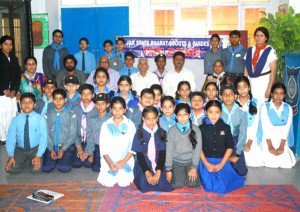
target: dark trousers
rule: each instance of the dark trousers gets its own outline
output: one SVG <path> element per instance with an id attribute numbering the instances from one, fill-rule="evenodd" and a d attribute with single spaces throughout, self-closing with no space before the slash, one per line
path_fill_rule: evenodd
<path id="1" fill-rule="evenodd" d="M 76 147 L 72 144 L 69 148 L 66 149 L 61 159 L 53 160 L 51 157 L 50 152 L 47 147 L 44 156 L 44 158 L 42 170 L 44 172 L 50 172 L 56 167 L 61 172 L 68 172 L 71 170 L 72 166 L 72 161 L 75 148 Z M 58 153 L 57 151 L 56 154 Z"/>
<path id="2" fill-rule="evenodd" d="M 40 172 L 41 171 L 41 167 L 37 170 L 35 170 L 33 164 L 32 166 L 32 161 L 34 157 L 35 159 L 38 150 L 38 146 L 28 151 L 25 151 L 25 149 L 18 147 L 16 147 L 14 152 L 15 166 L 11 166 L 9 171 L 6 172 L 13 174 L 22 171 L 26 164 L 27 163 L 28 163 L 31 173 L 36 174 Z M 41 166 L 43 162 L 43 157 L 41 157 Z"/>
<path id="3" fill-rule="evenodd" d="M 92 167 L 92 163 L 88 161 L 89 157 L 87 157 L 84 161 L 80 161 L 82 160 L 77 156 L 78 152 L 77 153 L 77 148 L 75 148 L 75 150 L 73 154 L 73 156 L 72 167 L 77 168 L 79 168 L 83 166 L 87 168 L 91 168 Z M 85 150 L 86 146 L 87 146 L 87 142 L 81 142 L 82 149 Z"/>
<path id="4" fill-rule="evenodd" d="M 173 188 L 179 188 L 185 186 L 191 187 L 192 188 L 201 186 L 198 168 L 197 169 L 196 171 L 197 175 L 197 179 L 194 181 L 189 180 L 188 173 L 190 170 L 191 165 L 192 167 L 192 162 L 191 162 L 187 164 L 183 164 L 173 161 L 172 170 L 172 178 L 171 183 Z"/>
<path id="5" fill-rule="evenodd" d="M 95 144 L 95 149 L 93 155 L 92 171 L 96 172 L 100 172 L 100 168 L 101 166 L 100 161 L 101 157 L 100 156 L 100 152 L 99 145 Z"/>
<path id="6" fill-rule="evenodd" d="M 237 174 L 241 176 L 245 176 L 247 174 L 248 170 L 245 162 L 244 152 L 243 150 L 241 154 L 240 154 L 239 158 L 236 163 L 230 163 L 233 168 Z M 236 149 L 236 145 L 238 141 L 238 136 L 234 136 L 233 138 L 234 142 L 234 148 L 233 155 L 235 155 Z"/>

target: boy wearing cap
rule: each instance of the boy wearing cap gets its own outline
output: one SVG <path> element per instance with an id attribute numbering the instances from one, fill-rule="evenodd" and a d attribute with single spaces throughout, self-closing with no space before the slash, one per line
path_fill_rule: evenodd
<path id="1" fill-rule="evenodd" d="M 43 172 L 51 172 L 56 167 L 61 172 L 69 172 L 72 167 L 72 161 L 75 148 L 74 143 L 77 134 L 77 124 L 76 115 L 72 111 L 66 110 L 65 105 L 67 100 L 66 96 L 66 92 L 62 89 L 55 89 L 52 94 L 53 102 L 55 109 L 49 112 L 44 116 L 47 122 L 48 134 L 48 143 L 47 148 L 45 152 L 44 157 L 42 169 Z"/>
<path id="2" fill-rule="evenodd" d="M 205 94 L 201 92 L 197 91 L 193 92 L 190 95 L 191 109 L 192 107 L 191 114 L 191 119 L 193 123 L 194 124 L 198 126 L 199 126 L 203 123 L 202 122 L 206 115 L 204 108 L 203 109 L 205 102 Z"/>
<path id="3" fill-rule="evenodd" d="M 153 73 L 156 74 L 160 83 L 160 85 L 162 85 L 163 79 L 165 75 L 168 71 L 165 69 L 166 63 L 166 56 L 164 54 L 160 54 L 156 56 L 154 60 L 156 64 L 157 68 Z"/>
<path id="4" fill-rule="evenodd" d="M 96 69 L 96 61 L 95 57 L 93 53 L 87 51 L 87 50 L 89 47 L 89 42 L 87 38 L 81 38 L 79 41 L 79 45 L 80 51 L 74 55 L 77 61 L 76 69 L 82 71 L 88 78 L 88 76 L 92 71 Z"/>
<path id="5" fill-rule="evenodd" d="M 120 76 L 129 76 L 134 73 L 138 73 L 139 71 L 140 70 L 133 66 L 133 65 L 135 62 L 134 58 L 134 54 L 131 52 L 126 52 L 125 55 L 125 67 L 120 70 Z"/>
<path id="6" fill-rule="evenodd" d="M 246 134 L 248 125 L 247 120 L 247 113 L 242 110 L 242 109 L 235 101 L 237 97 L 237 94 L 233 85 L 226 84 L 221 86 L 220 97 L 223 102 L 222 105 L 222 113 L 221 117 L 224 121 L 224 122 L 230 126 L 234 142 L 234 150 L 229 160 L 233 168 L 239 176 L 245 176 L 248 171 L 245 161 L 244 152 L 243 152 L 246 142 L 247 135 Z"/>
<path id="7" fill-rule="evenodd" d="M 55 108 L 53 103 L 52 102 L 52 93 L 56 88 L 57 86 L 55 80 L 51 79 L 46 79 L 46 80 L 43 85 L 43 94 L 42 98 L 37 101 L 36 104 L 35 111 L 43 116 L 48 112 L 54 109 Z"/>
<path id="8" fill-rule="evenodd" d="M 89 157 L 89 160 L 92 164 L 92 171 L 97 172 L 99 172 L 101 167 L 100 162 L 99 138 L 102 124 L 107 120 L 112 117 L 112 115 L 108 110 L 110 103 L 110 96 L 104 93 L 100 93 L 96 95 L 95 100 L 95 107 L 96 107 L 98 111 L 98 115 L 99 116 L 94 119 L 93 129 L 95 148 L 92 156 Z"/>
<path id="9" fill-rule="evenodd" d="M 79 105 L 81 100 L 80 95 L 77 91 L 79 87 L 79 81 L 77 77 L 75 76 L 67 76 L 65 79 L 65 83 L 64 88 L 66 89 L 67 93 L 67 101 L 65 107 L 68 110 L 72 110 L 73 108 L 74 107 Z"/>

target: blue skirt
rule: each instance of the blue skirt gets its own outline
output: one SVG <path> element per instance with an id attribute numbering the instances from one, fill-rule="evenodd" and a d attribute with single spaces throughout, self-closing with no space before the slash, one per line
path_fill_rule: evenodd
<path id="1" fill-rule="evenodd" d="M 161 173 L 161 175 L 158 184 L 154 185 L 149 184 L 146 178 L 146 176 L 142 169 L 141 168 L 137 160 L 136 159 L 133 173 L 134 171 L 134 182 L 137 187 L 140 191 L 144 193 L 150 191 L 156 191 L 169 192 L 173 190 L 171 183 L 168 182 L 166 178 L 166 174 L 164 170 Z M 151 167 L 149 159 L 146 157 L 145 157 L 148 167 Z M 151 174 L 153 175 L 154 174 L 151 170 Z"/>
<path id="2" fill-rule="evenodd" d="M 219 172 L 209 172 L 201 160 L 200 161 L 199 166 L 199 170 L 202 183 L 205 190 L 205 191 L 210 192 L 214 192 L 218 194 L 225 194 L 235 190 L 243 186 L 244 184 L 245 178 L 240 176 L 236 173 L 228 161 Z M 208 162 L 215 165 L 221 162 L 222 158 L 206 158 Z"/>

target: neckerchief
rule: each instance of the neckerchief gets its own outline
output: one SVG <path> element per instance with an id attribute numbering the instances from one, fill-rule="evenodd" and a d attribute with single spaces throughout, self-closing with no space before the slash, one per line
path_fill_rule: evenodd
<path id="1" fill-rule="evenodd" d="M 219 89 L 220 87 L 220 78 L 224 76 L 226 74 L 224 71 L 222 72 L 218 75 L 215 73 L 213 73 L 213 75 L 216 79 L 217 78 L 216 84 L 218 87 Z"/>
<path id="2" fill-rule="evenodd" d="M 67 96 L 67 104 L 68 104 L 66 108 L 68 110 L 72 110 L 73 106 L 73 104 L 76 100 L 80 99 L 80 95 L 77 91 L 72 99 L 70 99 L 68 93 Z"/>
<path id="3" fill-rule="evenodd" d="M 205 109 L 202 109 L 202 113 L 200 115 L 196 116 L 195 115 L 193 110 L 191 110 L 191 119 L 193 123 L 194 124 L 198 126 L 199 126 L 198 121 L 199 119 L 203 119 L 206 115 L 205 111 L 203 110 Z"/>
<path id="4" fill-rule="evenodd" d="M 234 50 L 233 49 L 231 45 L 228 47 L 228 51 L 232 54 L 229 66 L 229 70 L 231 73 L 233 66 L 234 60 L 237 53 L 243 49 L 243 47 L 240 43 L 237 48 Z"/>
<path id="5" fill-rule="evenodd" d="M 165 124 L 167 124 L 168 128 L 169 128 L 176 124 L 176 115 L 174 113 L 170 116 L 170 120 L 168 120 L 166 116 L 165 116 L 163 113 L 162 118 Z"/>
<path id="6" fill-rule="evenodd" d="M 96 94 L 100 93 L 104 93 L 109 94 L 110 92 L 110 91 L 106 86 L 103 92 L 99 92 L 98 90 L 98 86 L 97 85 L 94 89 L 94 93 Z"/>
<path id="7" fill-rule="evenodd" d="M 265 43 L 260 46 L 256 45 L 256 47 L 252 60 L 252 64 L 254 68 L 255 71 L 256 69 L 257 63 L 259 59 L 260 53 L 260 51 L 265 49 L 267 45 L 267 43 Z"/>
<path id="8" fill-rule="evenodd" d="M 229 112 L 226 106 L 225 106 L 223 102 L 222 107 L 222 112 L 224 112 L 227 116 L 228 117 L 227 120 L 226 125 L 227 123 L 230 127 L 232 135 L 233 133 L 234 127 L 232 121 L 232 116 L 234 113 L 239 107 L 240 106 L 236 103 L 235 102 L 231 110 Z"/>
<path id="9" fill-rule="evenodd" d="M 156 124 L 152 131 L 144 122 L 143 125 L 143 129 L 148 132 L 151 136 L 148 143 L 148 157 L 151 163 L 152 169 L 154 173 L 156 172 L 155 167 L 156 169 L 156 165 L 157 165 L 155 160 L 156 158 L 156 148 L 154 135 L 155 133 L 158 129 L 158 125 Z"/>
<path id="10" fill-rule="evenodd" d="M 51 98 L 48 100 L 45 94 L 44 96 L 43 94 L 42 99 L 43 100 L 45 104 L 42 110 L 41 115 L 44 116 L 47 112 L 48 108 L 48 104 L 52 102 L 52 98 Z"/>
<path id="11" fill-rule="evenodd" d="M 130 90 L 128 93 L 127 99 L 126 97 L 125 101 L 127 106 L 128 106 L 128 103 L 132 100 L 134 100 L 134 96 Z M 119 93 L 117 93 L 116 96 L 123 97 L 121 92 Z"/>
<path id="12" fill-rule="evenodd" d="M 139 102 L 138 104 L 139 110 L 142 112 L 144 108 Z"/>
<path id="13" fill-rule="evenodd" d="M 65 47 L 62 43 L 57 46 L 53 41 L 51 44 L 51 47 L 55 50 L 54 61 L 54 69 L 57 71 L 61 70 L 60 69 L 60 59 L 59 50 L 60 50 Z"/>
<path id="14" fill-rule="evenodd" d="M 184 123 L 184 125 L 179 122 L 176 123 L 177 128 L 178 128 L 181 133 L 186 134 L 191 127 L 189 120 L 185 125 Z"/>
<path id="15" fill-rule="evenodd" d="M 128 125 L 124 122 L 124 118 L 123 120 L 119 126 L 115 126 L 117 125 L 113 122 L 113 119 L 112 121 L 107 123 L 107 125 L 108 129 L 111 134 L 111 135 L 116 136 L 123 135 L 121 134 L 126 134 L 126 133 L 128 129 Z"/>
<path id="16" fill-rule="evenodd" d="M 87 108 L 85 108 L 82 101 L 80 103 L 81 108 L 83 112 L 83 114 L 81 120 L 81 140 L 82 142 L 86 142 L 86 131 L 87 123 L 86 114 L 91 111 L 94 107 L 95 106 L 93 102 L 91 102 Z"/>
<path id="17" fill-rule="evenodd" d="M 60 138 L 60 120 L 61 114 L 64 110 L 64 107 L 63 110 L 59 111 L 61 112 L 55 111 L 56 113 L 56 119 L 55 128 L 54 141 L 54 145 L 56 153 L 60 151 L 60 145 L 61 147 Z"/>
<path id="18" fill-rule="evenodd" d="M 181 103 L 185 103 L 189 105 L 190 105 L 190 98 L 188 98 L 188 102 L 183 102 L 182 98 L 180 98 L 177 100 L 177 104 Z"/>

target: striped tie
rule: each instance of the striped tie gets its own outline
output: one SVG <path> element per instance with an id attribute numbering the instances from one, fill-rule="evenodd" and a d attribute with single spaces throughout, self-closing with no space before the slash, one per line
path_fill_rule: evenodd
<path id="1" fill-rule="evenodd" d="M 28 122 L 29 115 L 26 115 L 26 120 L 24 130 L 24 147 L 25 151 L 29 151 L 30 149 L 30 145 L 29 130 L 29 120 Z"/>

